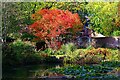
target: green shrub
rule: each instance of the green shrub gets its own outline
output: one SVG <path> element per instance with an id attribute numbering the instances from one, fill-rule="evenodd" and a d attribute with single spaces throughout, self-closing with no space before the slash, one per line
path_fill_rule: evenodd
<path id="1" fill-rule="evenodd" d="M 57 51 L 56 55 L 57 54 L 58 55 L 60 54 L 64 55 L 64 62 L 67 63 L 74 63 L 83 64 L 87 64 L 85 63 L 90 64 L 99 63 L 105 60 L 109 61 L 113 60 L 111 61 L 118 61 L 119 59 L 118 50 L 103 48 L 99 48 L 95 49 L 94 47 L 90 46 L 88 48 L 84 49 L 77 49 L 73 43 L 71 43 L 69 44 L 63 45 L 61 49 Z"/>
<path id="2" fill-rule="evenodd" d="M 85 51 L 84 62 L 87 63 L 99 63 L 103 60 L 106 60 L 110 54 L 111 54 L 109 50 L 104 48 L 100 48 L 94 49 L 96 48 L 90 48 L 92 49 L 88 49 Z"/>
<path id="3" fill-rule="evenodd" d="M 21 39 L 24 40 L 25 39 L 30 40 L 34 40 L 32 39 L 37 38 L 35 36 L 26 32 L 25 32 L 23 33 L 22 34 Z"/>
<path id="4" fill-rule="evenodd" d="M 62 51 L 65 53 L 73 52 L 73 51 L 77 49 L 77 48 L 73 43 L 70 43 L 66 44 L 65 45 L 63 44 L 61 48 L 61 52 Z"/>
<path id="5" fill-rule="evenodd" d="M 89 50 L 94 48 L 94 47 L 90 45 L 85 49 Z"/>
<path id="6" fill-rule="evenodd" d="M 54 53 L 57 55 L 64 55 L 66 53 L 64 51 L 60 50 L 59 50 Z"/>
<path id="7" fill-rule="evenodd" d="M 117 50 L 110 49 L 109 51 L 112 53 L 108 56 L 108 60 L 111 61 L 120 61 L 119 50 L 115 49 Z"/>
<path id="8" fill-rule="evenodd" d="M 35 54 L 34 47 L 28 43 L 26 43 L 20 40 L 18 40 L 14 42 L 7 45 L 7 50 L 6 48 L 3 52 L 3 58 L 4 60 L 3 63 L 4 61 L 7 65 L 7 63 L 11 65 L 22 64 L 27 61 L 24 61 L 29 57 Z M 30 58 L 29 60 L 31 60 Z"/>
<path id="9" fill-rule="evenodd" d="M 22 54 L 29 53 L 29 54 L 34 52 L 34 47 L 28 43 L 26 43 L 20 40 L 19 40 L 17 41 L 16 41 L 11 44 L 10 45 L 10 46 L 14 53 L 18 54 Z"/>
<path id="10" fill-rule="evenodd" d="M 97 49 L 90 47 L 91 48 L 83 49 L 76 49 L 73 51 L 66 52 L 68 51 L 66 51 L 64 59 L 64 62 L 69 63 L 74 63 L 83 64 L 87 64 L 85 63 L 90 64 L 99 63 L 105 60 L 109 60 L 107 61 L 112 60 L 116 60 L 114 61 L 119 60 L 118 51 L 117 50 L 113 50 L 104 48 L 97 48 Z"/>
<path id="11" fill-rule="evenodd" d="M 80 59 L 80 54 L 83 52 L 78 49 L 75 50 L 65 54 L 64 62 L 71 63 L 73 63 Z"/>
<path id="12" fill-rule="evenodd" d="M 115 31 L 113 32 L 113 36 L 120 36 L 120 31 L 116 30 L 118 31 Z"/>
<path id="13" fill-rule="evenodd" d="M 64 62 L 74 62 L 75 59 L 76 61 L 76 55 L 78 55 L 78 52 L 74 51 L 78 49 L 77 48 L 73 43 L 69 43 L 67 44 L 63 44 L 60 50 L 56 51 L 55 54 L 58 55 L 65 55 Z"/>
<path id="14" fill-rule="evenodd" d="M 45 53 L 49 55 L 53 55 L 55 52 L 52 48 L 48 48 L 43 51 L 41 52 L 44 53 Z"/>

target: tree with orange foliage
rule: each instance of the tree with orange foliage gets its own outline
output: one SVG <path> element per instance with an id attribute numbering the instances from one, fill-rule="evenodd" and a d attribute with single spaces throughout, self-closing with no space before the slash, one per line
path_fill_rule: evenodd
<path id="1" fill-rule="evenodd" d="M 52 45 L 55 46 L 56 44 L 57 47 L 56 42 L 57 42 L 56 40 L 56 36 L 57 38 L 60 34 L 64 34 L 64 32 L 65 32 L 69 29 L 74 29 L 71 31 L 75 32 L 78 31 L 82 29 L 82 24 L 79 17 L 77 13 L 74 14 L 67 10 L 63 11 L 64 10 L 52 9 L 54 10 L 47 9 L 43 9 L 38 11 L 34 14 L 32 14 L 32 18 L 35 22 L 29 26 L 30 31 L 37 37 L 37 39 L 43 40 L 47 42 L 48 40 L 50 41 L 49 44 L 52 40 L 51 47 Z M 55 45 L 53 45 L 54 43 Z"/>

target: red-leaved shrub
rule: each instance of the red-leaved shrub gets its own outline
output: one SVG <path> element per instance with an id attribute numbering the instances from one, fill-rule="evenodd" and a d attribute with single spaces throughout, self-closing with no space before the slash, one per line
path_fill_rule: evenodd
<path id="1" fill-rule="evenodd" d="M 38 11 L 34 14 L 32 14 L 32 18 L 35 22 L 29 26 L 30 31 L 38 38 L 36 39 L 47 40 L 51 41 L 53 40 L 55 44 L 57 42 L 55 38 L 61 34 L 65 34 L 63 33 L 69 30 L 67 29 L 72 29 L 73 32 L 80 31 L 82 28 L 82 24 L 79 17 L 77 13 L 74 14 L 67 10 L 63 11 L 63 10 L 54 9 L 54 10 L 47 9 L 43 9 Z"/>

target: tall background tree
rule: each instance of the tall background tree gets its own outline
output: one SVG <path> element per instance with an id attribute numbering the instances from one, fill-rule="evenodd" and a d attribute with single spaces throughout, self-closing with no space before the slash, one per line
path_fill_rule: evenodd
<path id="1" fill-rule="evenodd" d="M 2 19 L 3 25 L 2 23 L 3 28 L 2 26 L 3 36 L 4 39 L 6 36 L 18 37 L 16 38 L 20 37 L 17 35 L 19 35 L 19 31 L 23 28 L 27 27 L 27 25 L 31 23 L 30 16 L 28 15 L 32 14 L 32 9 L 34 9 L 34 5 L 33 7 L 31 3 L 24 3 L 20 2 L 16 3 L 10 2 L 12 3 L 2 3 Z"/>

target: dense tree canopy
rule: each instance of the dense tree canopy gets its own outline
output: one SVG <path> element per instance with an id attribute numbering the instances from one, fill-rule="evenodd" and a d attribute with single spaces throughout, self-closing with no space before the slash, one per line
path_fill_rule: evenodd
<path id="1" fill-rule="evenodd" d="M 108 36 L 112 35 L 114 31 L 119 30 L 120 30 L 120 25 L 116 23 L 118 23 L 119 16 L 118 18 L 118 3 L 116 2 L 113 3 L 109 2 L 103 3 L 105 2 L 95 2 L 93 3 L 89 3 L 85 6 L 85 10 L 86 8 L 88 15 L 89 13 L 89 17 L 91 17 L 91 27 L 96 31 L 99 33 L 101 33 L 107 36 Z"/>

